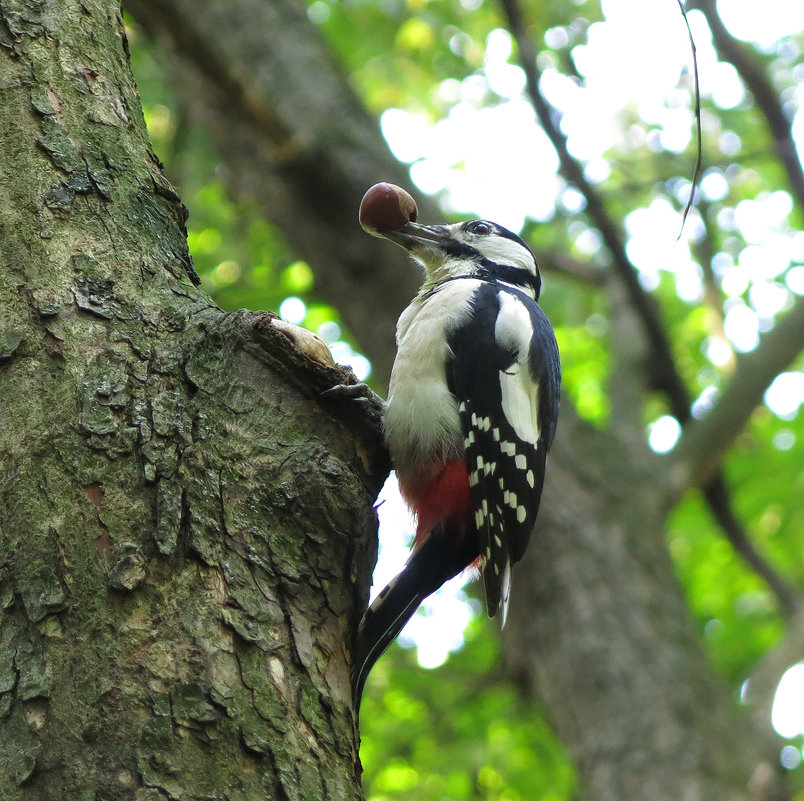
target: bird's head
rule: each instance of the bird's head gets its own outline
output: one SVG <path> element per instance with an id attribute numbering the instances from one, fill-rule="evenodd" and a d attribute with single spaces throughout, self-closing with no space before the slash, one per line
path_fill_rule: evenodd
<path id="1" fill-rule="evenodd" d="M 498 224 L 483 220 L 475 220 L 449 225 L 422 225 L 416 222 L 418 211 L 414 198 L 401 187 L 388 183 L 378 183 L 371 187 L 364 196 L 360 206 L 359 219 L 362 227 L 370 234 L 385 238 L 406 248 L 415 260 L 422 264 L 428 274 L 423 288 L 425 292 L 444 281 L 467 277 L 499 281 L 521 289 L 538 300 L 541 286 L 540 273 L 533 253 L 520 237 Z"/>
<path id="2" fill-rule="evenodd" d="M 519 236 L 498 224 L 483 220 L 473 220 L 462 223 L 426 226 L 411 221 L 394 231 L 375 231 L 381 236 L 406 248 L 414 259 L 422 264 L 427 274 L 426 288 L 454 278 L 469 277 L 500 281 L 523 290 L 538 300 L 541 286 L 540 274 L 534 254 Z"/>

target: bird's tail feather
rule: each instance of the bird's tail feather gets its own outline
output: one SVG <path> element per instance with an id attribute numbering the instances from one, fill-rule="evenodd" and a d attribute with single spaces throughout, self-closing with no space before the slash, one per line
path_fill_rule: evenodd
<path id="1" fill-rule="evenodd" d="M 372 605 L 361 622 L 358 635 L 352 679 L 353 701 L 355 708 L 359 708 L 364 685 L 370 671 L 376 662 L 396 637 L 414 613 L 425 596 L 418 592 L 411 594 L 404 592 L 405 587 L 397 580 L 405 577 L 404 571 L 386 588 L 387 592 L 380 605 Z"/>
<path id="2" fill-rule="evenodd" d="M 414 549 L 405 567 L 380 593 L 363 616 L 358 631 L 354 654 L 352 678 L 353 701 L 355 709 L 359 709 L 363 689 L 367 676 L 374 665 L 412 616 L 422 601 L 446 581 L 459 573 L 467 564 L 466 555 L 446 550 L 438 537 L 431 536 Z"/>

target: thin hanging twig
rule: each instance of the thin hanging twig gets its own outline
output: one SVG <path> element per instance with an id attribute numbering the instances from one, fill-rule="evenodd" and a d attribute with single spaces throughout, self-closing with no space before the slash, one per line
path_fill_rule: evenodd
<path id="1" fill-rule="evenodd" d="M 697 155 L 688 199 L 682 216 L 681 227 L 678 238 L 680 239 L 688 214 L 693 205 L 694 198 L 702 167 L 702 131 L 699 74 L 698 68 L 697 51 L 694 39 L 684 5 L 682 0 L 677 0 L 688 34 L 692 56 L 694 85 Z"/>

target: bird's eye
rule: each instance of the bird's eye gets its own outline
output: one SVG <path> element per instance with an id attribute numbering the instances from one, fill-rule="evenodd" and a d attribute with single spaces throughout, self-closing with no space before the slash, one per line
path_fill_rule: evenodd
<path id="1" fill-rule="evenodd" d="M 483 221 L 473 221 L 467 225 L 466 230 L 476 235 L 485 236 L 490 234 L 494 231 L 490 224 Z"/>

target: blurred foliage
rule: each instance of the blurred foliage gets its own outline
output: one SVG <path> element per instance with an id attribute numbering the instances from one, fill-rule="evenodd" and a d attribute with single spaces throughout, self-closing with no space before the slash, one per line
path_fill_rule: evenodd
<path id="1" fill-rule="evenodd" d="M 446 666 L 427 672 L 423 681 L 421 668 L 416 664 L 415 650 L 393 646 L 372 672 L 370 689 L 364 698 L 361 710 L 362 750 L 365 795 L 372 801 L 438 799 L 487 799 L 491 801 L 560 801 L 572 796 L 575 778 L 563 752 L 534 702 L 523 702 L 517 689 L 505 679 L 493 621 L 477 618 L 468 626 L 465 647 L 451 658 Z"/>
<path id="2" fill-rule="evenodd" d="M 145 118 L 155 152 L 164 163 L 166 175 L 176 187 L 190 213 L 187 224 L 189 248 L 204 289 L 222 309 L 229 310 L 244 308 L 279 312 L 282 302 L 290 296 L 301 298 L 307 311 L 304 319 L 292 320 L 320 333 L 329 345 L 340 339 L 348 360 L 354 340 L 341 326 L 339 312 L 316 296 L 313 271 L 291 252 L 278 229 L 262 216 L 256 204 L 247 199 L 231 197 L 225 183 L 225 171 L 206 132 L 191 124 L 184 99 L 170 84 L 168 70 L 159 60 L 160 54 L 133 19 L 126 15 L 126 26 L 131 48 L 132 65 L 137 81 Z"/>
<path id="3" fill-rule="evenodd" d="M 573 793 L 573 770 L 538 709 L 504 678 L 496 635 L 487 622 L 475 620 L 466 634 L 466 646 L 439 669 L 425 673 L 415 665 L 414 651 L 394 645 L 377 666 L 367 686 L 361 714 L 367 799 L 374 801 L 569 799 Z M 338 319 L 337 311 L 316 300 L 313 271 L 294 257 L 274 227 L 246 202 L 228 197 L 223 169 L 204 134 L 193 127 L 142 32 L 129 19 L 132 58 L 154 147 L 190 210 L 189 243 L 205 288 L 223 308 L 277 309 L 288 295 L 303 299 L 307 309 L 305 324 L 314 329 Z M 693 255 L 710 270 L 705 298 L 685 299 L 677 276 L 667 270 L 643 277 L 659 301 L 680 369 L 702 411 L 727 381 L 736 357 L 732 349 L 722 363 L 710 358 L 713 342 L 729 347 L 722 330 L 730 308 L 756 305 L 752 280 L 726 287 L 742 254 L 753 245 L 734 221 L 742 202 L 767 199 L 787 187 L 763 118 L 749 98 L 726 109 L 703 97 L 704 166 L 727 181 L 722 197 L 704 200 L 690 216 Z M 473 0 L 313 0 L 308 16 L 321 30 L 371 111 L 377 114 L 396 106 L 435 122 L 452 104 L 444 82 L 459 82 L 482 74 L 487 36 L 502 23 L 496 4 Z M 733 687 L 735 697 L 757 661 L 779 640 L 784 627 L 768 589 L 741 561 L 720 534 L 699 496 L 693 492 L 670 515 L 669 546 L 712 662 Z M 804 419 L 794 411 L 785 420 L 761 406 L 729 456 L 726 467 L 737 510 L 754 537 L 756 546 L 787 579 L 804 588 L 804 448 Z M 543 303 L 555 325 L 562 353 L 567 392 L 583 416 L 602 427 L 610 414 L 607 385 L 613 365 L 608 326 L 609 311 L 604 292 L 548 271 Z M 635 108 L 625 107 L 618 117 L 623 136 L 607 155 L 608 173 L 596 183 L 612 215 L 627 228 L 635 210 L 662 203 L 679 212 L 686 202 L 694 156 L 677 157 L 656 145 L 661 125 L 641 119 Z M 599 1 L 551 0 L 526 5 L 533 31 L 539 31 L 540 65 L 561 70 L 580 83 L 572 49 L 585 43 L 590 24 L 603 18 Z M 538 250 L 559 252 L 604 268 L 605 256 L 581 209 L 569 210 L 559 197 L 550 223 L 527 222 L 523 234 Z M 794 103 L 795 85 L 804 79 L 804 36 L 797 36 L 758 56 L 789 105 Z M 644 425 L 668 412 L 662 397 L 655 396 L 644 405 Z M 758 287 L 787 291 L 786 272 L 755 281 Z M 804 224 L 803 210 L 794 206 L 783 227 L 787 233 Z M 800 798 L 804 798 L 802 768 L 796 769 Z M 489 89 L 483 102 L 492 105 L 500 100 Z"/>

